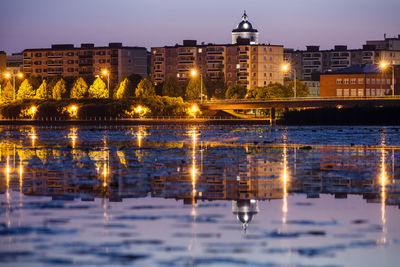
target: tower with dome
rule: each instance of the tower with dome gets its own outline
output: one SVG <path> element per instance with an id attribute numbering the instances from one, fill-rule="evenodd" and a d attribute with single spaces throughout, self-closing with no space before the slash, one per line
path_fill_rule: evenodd
<path id="1" fill-rule="evenodd" d="M 232 30 L 232 44 L 237 44 L 240 39 L 248 39 L 250 42 L 250 44 L 258 44 L 258 33 L 257 29 L 254 29 L 252 25 L 248 20 L 248 16 L 247 15 L 245 10 L 242 16 L 242 20 L 235 29 Z"/>

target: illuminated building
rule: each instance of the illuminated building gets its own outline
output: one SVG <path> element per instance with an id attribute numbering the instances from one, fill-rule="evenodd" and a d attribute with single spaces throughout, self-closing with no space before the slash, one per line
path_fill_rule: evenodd
<path id="1" fill-rule="evenodd" d="M 59 45 L 54 45 L 50 48 L 34 49 L 27 49 L 23 51 L 23 63 L 25 75 L 40 76 L 44 78 L 55 76 L 71 77 L 84 76 L 90 76 L 101 75 L 101 70 L 106 69 L 110 70 L 110 78 L 113 82 L 117 82 L 133 73 L 141 75 L 143 77 L 147 77 L 147 50 L 143 47 L 127 47 L 122 45 L 122 43 L 110 43 L 108 47 L 95 47 L 94 44 L 83 44 L 79 47 L 75 47 L 71 44 Z"/>
<path id="2" fill-rule="evenodd" d="M 387 72 L 381 70 L 378 65 L 353 65 L 355 66 L 331 72 L 328 72 L 321 75 L 320 88 L 320 93 L 321 97 L 329 97 L 333 96 L 342 97 L 347 97 L 352 96 L 356 97 L 371 96 L 381 96 L 390 95 L 391 89 L 392 77 L 391 72 Z M 399 70 L 396 66 L 396 83 L 395 81 L 396 92 L 399 87 Z"/>
<path id="3" fill-rule="evenodd" d="M 161 83 L 171 76 L 176 77 L 178 81 L 184 82 L 189 80 L 191 70 L 196 69 L 202 76 L 205 80 L 214 80 L 223 79 L 227 86 L 231 86 L 239 84 L 249 89 L 259 86 L 265 86 L 271 83 L 283 83 L 283 75 L 281 68 L 283 61 L 283 45 L 258 44 L 258 32 L 255 28 L 254 30 L 245 12 L 238 27 L 232 31 L 232 44 L 197 44 L 197 40 L 184 40 L 182 45 L 159 47 L 155 47 L 151 48 L 151 77 L 154 83 Z"/>

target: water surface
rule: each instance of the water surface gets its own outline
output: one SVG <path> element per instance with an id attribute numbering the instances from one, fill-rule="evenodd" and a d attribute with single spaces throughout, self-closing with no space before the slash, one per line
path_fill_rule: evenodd
<path id="1" fill-rule="evenodd" d="M 400 247 L 400 127 L 314 127 L 216 126 L 211 126 L 59 127 L 9 126 L 0 128 L 0 266 L 65 266 L 72 265 L 93 266 L 97 265 L 114 266 L 363 266 L 398 266 Z"/>

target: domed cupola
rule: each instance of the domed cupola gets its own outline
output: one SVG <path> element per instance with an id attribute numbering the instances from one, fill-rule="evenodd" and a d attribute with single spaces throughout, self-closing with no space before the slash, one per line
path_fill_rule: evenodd
<path id="1" fill-rule="evenodd" d="M 235 29 L 232 30 L 232 44 L 236 44 L 238 43 L 238 39 L 248 39 L 251 45 L 252 44 L 258 44 L 258 33 L 257 29 L 254 29 L 252 25 L 248 20 L 248 17 L 245 10 L 242 16 L 242 20 Z"/>

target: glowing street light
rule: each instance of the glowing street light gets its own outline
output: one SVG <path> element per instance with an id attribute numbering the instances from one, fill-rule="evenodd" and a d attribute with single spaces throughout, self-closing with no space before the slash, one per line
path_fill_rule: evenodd
<path id="1" fill-rule="evenodd" d="M 76 118 L 77 116 L 78 107 L 75 105 L 70 106 L 68 108 L 68 112 L 71 118 Z"/>
<path id="2" fill-rule="evenodd" d="M 296 98 L 296 93 L 297 89 L 296 78 L 297 80 L 296 75 L 296 69 L 294 68 L 291 69 L 293 69 L 294 77 L 294 98 Z M 286 64 L 282 66 L 282 71 L 285 72 L 285 73 L 290 71 L 291 67 L 290 64 Z"/>
<path id="3" fill-rule="evenodd" d="M 5 78 L 8 79 L 13 78 L 13 98 L 14 102 L 16 98 L 15 81 L 16 76 L 17 77 L 21 79 L 24 77 L 23 73 L 20 72 L 16 74 L 13 74 L 9 72 L 5 72 L 7 73 L 4 73 Z"/>
<path id="4" fill-rule="evenodd" d="M 110 96 L 110 73 L 107 69 L 103 69 L 102 72 L 103 75 L 107 77 L 107 85 L 108 95 L 108 99 Z"/>
<path id="5" fill-rule="evenodd" d="M 202 74 L 200 71 L 200 78 L 201 86 L 201 90 L 200 94 L 201 104 L 203 101 L 203 81 Z M 194 69 L 192 70 L 191 71 L 191 76 L 193 77 L 197 76 L 198 72 Z"/>
<path id="6" fill-rule="evenodd" d="M 395 84 L 394 71 L 394 65 L 389 65 L 387 62 L 383 61 L 381 62 L 380 62 L 379 66 L 382 71 L 383 71 L 390 66 L 391 66 L 392 74 L 392 85 L 391 83 L 392 96 L 394 97 Z"/>

